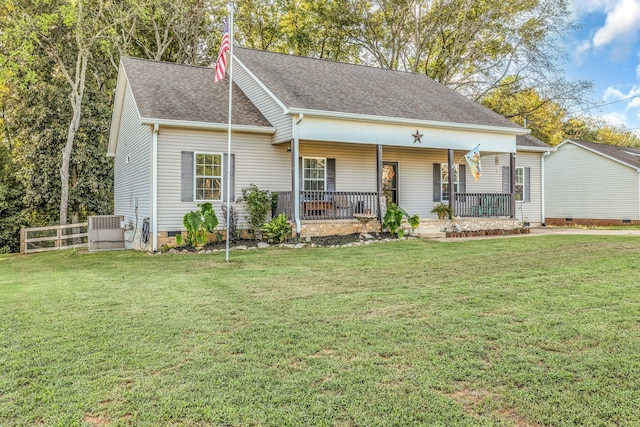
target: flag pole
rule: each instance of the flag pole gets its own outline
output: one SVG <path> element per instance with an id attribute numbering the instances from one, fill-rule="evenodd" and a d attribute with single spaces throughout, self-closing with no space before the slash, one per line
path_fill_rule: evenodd
<path id="1" fill-rule="evenodd" d="M 231 150 L 232 108 L 232 93 L 233 71 L 233 30 L 234 26 L 233 19 L 233 3 L 230 4 L 229 11 L 229 63 L 229 82 L 228 117 L 228 127 L 227 156 L 227 169 L 226 190 L 227 198 L 226 221 L 226 240 L 225 261 L 229 263 L 230 227 L 231 203 L 233 196 L 231 193 Z"/>

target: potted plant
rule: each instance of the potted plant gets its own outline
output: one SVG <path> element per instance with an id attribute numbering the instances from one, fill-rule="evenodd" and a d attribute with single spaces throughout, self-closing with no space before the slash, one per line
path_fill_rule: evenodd
<path id="1" fill-rule="evenodd" d="M 439 204 L 434 206 L 432 210 L 431 209 L 431 213 L 436 213 L 439 219 L 445 219 L 445 217 L 452 218 L 453 214 L 451 207 L 447 204 L 441 203 Z"/>

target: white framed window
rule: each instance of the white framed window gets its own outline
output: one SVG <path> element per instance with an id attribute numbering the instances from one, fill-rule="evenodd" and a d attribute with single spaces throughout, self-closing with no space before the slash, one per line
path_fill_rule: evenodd
<path id="1" fill-rule="evenodd" d="M 441 202 L 449 202 L 449 172 L 448 163 L 441 163 L 441 181 L 440 179 L 441 186 Z M 454 185 L 454 191 L 455 193 L 459 192 L 459 164 L 454 164 L 453 171 L 454 175 L 453 179 Z"/>
<path id="2" fill-rule="evenodd" d="M 525 167 L 515 167 L 515 201 L 524 201 L 525 176 Z"/>
<path id="3" fill-rule="evenodd" d="M 195 197 L 195 201 L 218 201 L 222 200 L 223 154 L 218 153 L 195 153 L 194 157 L 195 169 L 194 177 Z"/>
<path id="4" fill-rule="evenodd" d="M 326 158 L 303 157 L 302 165 L 303 167 L 303 191 L 325 191 L 326 187 Z"/>

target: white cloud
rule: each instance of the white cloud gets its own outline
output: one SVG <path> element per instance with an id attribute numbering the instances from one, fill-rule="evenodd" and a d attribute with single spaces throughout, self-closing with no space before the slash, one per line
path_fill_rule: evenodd
<path id="1" fill-rule="evenodd" d="M 573 61 L 576 65 L 581 66 L 584 61 L 584 57 L 591 47 L 591 42 L 588 40 L 583 40 L 575 49 L 572 55 Z M 638 68 L 640 71 L 640 64 Z"/>
<path id="2" fill-rule="evenodd" d="M 619 0 L 613 9 L 607 13 L 605 25 L 598 30 L 593 38 L 593 47 L 599 47 L 605 46 L 615 41 L 632 41 L 640 28 L 640 0 Z"/>
<path id="3" fill-rule="evenodd" d="M 573 0 L 569 7 L 574 16 L 579 17 L 583 15 L 599 12 L 607 13 L 614 9 L 616 5 L 620 0 Z"/>
<path id="4" fill-rule="evenodd" d="M 608 103 L 609 102 L 617 101 L 626 97 L 626 95 L 624 94 L 619 90 L 610 86 L 606 88 L 602 97 L 603 101 Z"/>
<path id="5" fill-rule="evenodd" d="M 627 110 L 629 109 L 636 108 L 640 108 L 640 97 L 638 97 L 630 100 L 630 101 L 627 105 Z"/>
<path id="6" fill-rule="evenodd" d="M 628 127 L 628 121 L 626 115 L 622 113 L 618 112 L 610 112 L 599 117 L 614 126 L 621 126 Z"/>
<path id="7" fill-rule="evenodd" d="M 611 86 L 606 88 L 602 97 L 604 103 L 616 103 L 616 101 L 620 101 L 620 105 L 624 105 L 623 102 L 627 102 L 624 110 L 625 112 L 631 109 L 640 109 L 640 86 L 634 84 L 629 91 L 625 93 Z M 620 119 L 625 116 L 621 113 L 609 113 L 612 115 L 618 114 L 617 119 Z"/>

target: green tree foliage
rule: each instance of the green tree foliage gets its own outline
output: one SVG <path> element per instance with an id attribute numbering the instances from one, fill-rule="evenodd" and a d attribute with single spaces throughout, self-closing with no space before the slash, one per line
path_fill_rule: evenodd
<path id="1" fill-rule="evenodd" d="M 221 24 L 227 14 L 226 2 L 222 0 L 124 0 L 108 9 L 109 20 L 117 24 L 112 41 L 117 56 L 111 60 L 116 66 L 119 55 L 125 55 L 143 58 L 196 65 L 210 65 L 215 56 L 222 31 Z"/>
<path id="2" fill-rule="evenodd" d="M 620 126 L 612 125 L 604 120 L 590 117 L 568 117 L 561 101 L 543 98 L 537 90 L 530 88 L 522 88 L 514 79 L 509 77 L 504 80 L 500 86 L 492 91 L 481 102 L 486 106 L 519 124 L 530 129 L 533 136 L 551 145 L 557 145 L 567 138 L 625 146 L 640 147 L 640 139 L 638 135 Z"/>
<path id="3" fill-rule="evenodd" d="M 420 72 L 476 100 L 480 100 L 506 77 L 510 75 L 525 86 L 544 88 L 544 98 L 554 99 L 572 94 L 575 99 L 581 99 L 590 85 L 584 82 L 567 82 L 563 77 L 561 67 L 561 36 L 573 27 L 566 0 L 373 0 L 369 3 L 359 1 L 360 25 L 356 38 L 367 54 L 368 62 L 387 68 Z"/>
<path id="4" fill-rule="evenodd" d="M 601 119 L 583 116 L 581 117 L 575 117 L 565 122 L 564 127 L 565 137 L 570 139 L 624 146 L 640 148 L 640 137 L 635 133 L 623 127 L 613 125 Z"/>
<path id="5" fill-rule="evenodd" d="M 236 2 L 236 39 L 245 47 L 338 61 L 359 62 L 359 44 L 353 42 L 352 34 L 358 23 L 358 15 L 354 6 L 357 2 L 346 0 L 241 0 Z"/>
<path id="6" fill-rule="evenodd" d="M 19 250 L 19 231 L 21 226 L 24 225 L 23 210 L 23 190 L 21 185 L 16 176 L 17 167 L 13 162 L 9 147 L 6 146 L 6 141 L 0 126 L 0 253 L 15 252 Z M 2 123 L 2 119 L 0 119 L 0 124 Z"/>
<path id="7" fill-rule="evenodd" d="M 565 139 L 564 130 L 565 110 L 560 103 L 551 99 L 543 99 L 535 89 L 529 88 L 521 88 L 519 84 L 515 83 L 516 79 L 511 77 L 506 79 L 500 86 L 492 91 L 481 102 L 486 106 L 519 124 L 530 129 L 533 136 L 551 145 L 557 145 Z"/>

